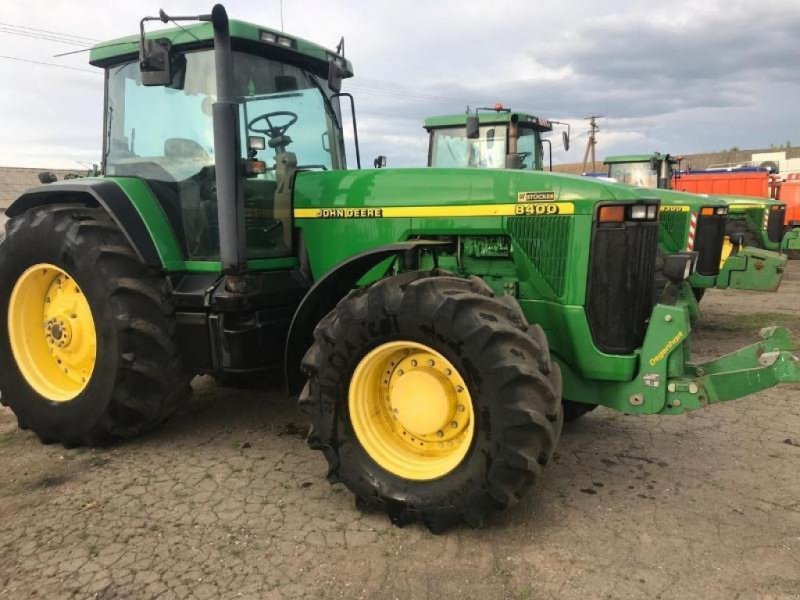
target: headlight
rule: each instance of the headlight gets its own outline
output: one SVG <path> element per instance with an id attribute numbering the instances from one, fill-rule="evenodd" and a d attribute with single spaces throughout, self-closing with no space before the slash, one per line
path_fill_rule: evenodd
<path id="1" fill-rule="evenodd" d="M 636 205 L 631 208 L 631 218 L 634 220 L 643 220 L 647 218 L 647 206 L 643 205 Z"/>
<path id="2" fill-rule="evenodd" d="M 719 215 L 724 215 L 728 214 L 728 207 L 717 207 L 716 210 L 716 214 Z"/>
<path id="3" fill-rule="evenodd" d="M 654 205 L 652 205 L 647 207 L 647 218 L 650 220 L 655 220 L 657 216 L 658 212 L 658 207 Z"/>

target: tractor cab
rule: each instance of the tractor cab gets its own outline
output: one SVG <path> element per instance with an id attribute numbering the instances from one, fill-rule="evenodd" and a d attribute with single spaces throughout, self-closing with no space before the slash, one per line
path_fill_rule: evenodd
<path id="1" fill-rule="evenodd" d="M 638 187 L 668 189 L 672 189 L 671 181 L 675 173 L 674 167 L 679 161 L 668 154 L 664 155 L 657 152 L 653 154 L 609 156 L 603 163 L 608 166 L 608 176 L 618 182 Z"/>
<path id="2" fill-rule="evenodd" d="M 474 114 L 437 116 L 425 119 L 424 127 L 430 134 L 428 160 L 428 167 L 451 167 L 504 168 L 542 170 L 543 158 L 543 144 L 542 133 L 552 131 L 552 122 L 529 114 L 514 112 L 499 104 L 492 108 L 478 108 Z"/>
<path id="3" fill-rule="evenodd" d="M 103 169 L 106 176 L 139 178 L 147 183 L 176 233 L 184 256 L 193 261 L 220 261 L 220 238 L 220 195 L 233 194 L 225 200 L 234 208 L 237 195 L 243 195 L 243 207 L 243 223 L 233 223 L 239 232 L 243 224 L 246 260 L 284 258 L 292 255 L 291 193 L 284 193 L 296 171 L 344 169 L 345 161 L 338 88 L 342 76 L 352 76 L 352 68 L 342 56 L 286 34 L 238 21 L 229 21 L 228 52 L 215 41 L 214 25 L 206 22 L 144 34 L 105 43 L 92 50 L 91 63 L 106 69 L 105 135 Z M 233 166 L 230 173 L 220 173 L 220 161 Z M 221 98 L 220 84 L 227 89 L 228 99 Z M 215 139 L 215 122 L 222 135 L 222 139 Z M 220 190 L 220 175 L 227 181 Z"/>

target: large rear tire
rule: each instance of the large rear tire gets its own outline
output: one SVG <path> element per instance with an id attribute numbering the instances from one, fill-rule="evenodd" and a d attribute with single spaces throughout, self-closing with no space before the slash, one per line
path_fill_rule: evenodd
<path id="1" fill-rule="evenodd" d="M 413 272 L 382 280 L 373 285 L 352 292 L 316 326 L 314 343 L 303 360 L 303 370 L 310 377 L 300 397 L 300 408 L 312 419 L 308 445 L 323 452 L 329 464 L 329 481 L 342 482 L 354 493 L 359 507 L 384 509 L 394 524 L 403 525 L 419 517 L 432 531 L 439 532 L 462 521 L 478 527 L 488 513 L 513 506 L 550 460 L 562 427 L 560 370 L 550 359 L 546 338 L 540 327 L 527 324 L 518 304 L 510 297 L 496 298 L 482 280 Z"/>
<path id="2" fill-rule="evenodd" d="M 60 442 L 68 447 L 104 444 L 116 438 L 129 438 L 160 424 L 191 394 L 190 375 L 184 369 L 173 337 L 175 326 L 167 279 L 145 268 L 119 228 L 102 209 L 60 204 L 32 209 L 6 223 L 6 237 L 0 241 L 0 380 L 1 399 L 16 415 L 21 427 L 33 430 L 44 443 Z"/>

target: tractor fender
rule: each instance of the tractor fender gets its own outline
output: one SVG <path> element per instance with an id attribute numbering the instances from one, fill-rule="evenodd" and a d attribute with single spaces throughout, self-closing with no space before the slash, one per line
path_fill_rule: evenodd
<path id="1" fill-rule="evenodd" d="M 320 320 L 332 310 L 356 285 L 363 276 L 378 264 L 390 257 L 410 251 L 449 245 L 446 241 L 419 239 L 394 243 L 376 247 L 352 256 L 338 264 L 315 283 L 303 298 L 293 316 L 287 337 L 285 352 L 285 372 L 287 389 L 290 395 L 299 394 L 306 379 L 300 368 L 303 357 L 313 342 L 313 332 Z"/>
<path id="2" fill-rule="evenodd" d="M 105 210 L 121 230 L 137 254 L 142 263 L 149 267 L 162 268 L 162 262 L 150 234 L 144 221 L 128 196 L 119 185 L 110 180 L 88 178 L 62 181 L 30 188 L 12 203 L 6 210 L 6 217 L 13 218 L 32 208 L 55 204 L 77 203 L 92 207 L 99 206 Z"/>

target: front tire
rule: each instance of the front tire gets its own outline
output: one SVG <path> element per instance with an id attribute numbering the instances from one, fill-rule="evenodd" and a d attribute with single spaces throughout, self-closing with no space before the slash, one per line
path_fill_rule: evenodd
<path id="1" fill-rule="evenodd" d="M 546 337 L 539 326 L 528 325 L 517 303 L 509 297 L 495 298 L 482 280 L 413 272 L 379 281 L 372 286 L 352 291 L 316 328 L 315 341 L 302 363 L 309 380 L 300 396 L 300 406 L 313 422 L 308 441 L 311 448 L 322 450 L 329 464 L 329 480 L 343 482 L 356 496 L 357 506 L 384 509 L 394 524 L 403 525 L 419 516 L 432 531 L 439 532 L 462 521 L 478 527 L 487 514 L 513 506 L 551 458 L 564 421 L 560 400 L 561 384 L 559 367 L 550 360 Z"/>
<path id="2" fill-rule="evenodd" d="M 0 241 L 0 388 L 3 400 L 17 416 L 20 426 L 33 430 L 44 443 L 60 442 L 68 447 L 104 444 L 116 438 L 130 438 L 165 421 L 191 393 L 190 376 L 184 369 L 173 336 L 175 327 L 167 279 L 151 272 L 142 264 L 119 228 L 102 209 L 60 204 L 31 209 L 6 223 L 6 237 Z"/>

